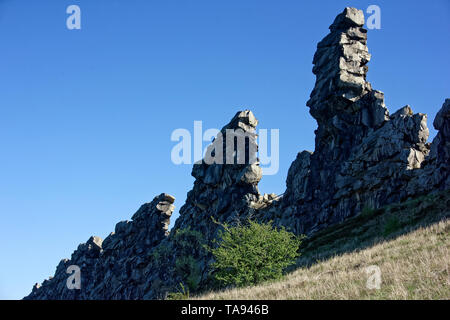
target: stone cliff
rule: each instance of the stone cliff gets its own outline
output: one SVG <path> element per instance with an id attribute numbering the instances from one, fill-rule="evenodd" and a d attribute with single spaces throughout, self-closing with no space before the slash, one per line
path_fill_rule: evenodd
<path id="1" fill-rule="evenodd" d="M 212 242 L 220 226 L 216 222 L 232 222 L 250 217 L 262 221 L 273 220 L 275 225 L 282 226 L 298 234 L 310 234 L 360 213 L 364 207 L 375 208 L 404 200 L 415 195 L 449 188 L 450 99 L 446 99 L 433 124 L 438 132 L 432 143 L 428 143 L 427 115 L 414 112 L 407 105 L 391 115 L 385 105 L 383 92 L 373 90 L 366 78 L 370 56 L 366 44 L 367 38 L 362 11 L 347 7 L 329 27 L 330 33 L 319 43 L 313 60 L 316 82 L 307 105 L 318 126 L 316 132 L 315 151 L 301 151 L 290 167 L 286 181 L 286 191 L 282 197 L 258 193 L 258 183 L 263 176 L 258 161 L 255 129 L 258 122 L 250 110 L 238 112 L 221 131 L 209 148 L 204 159 L 194 165 L 192 172 L 195 181 L 172 231 L 168 231 L 169 220 L 174 208 L 174 198 L 167 194 L 158 195 L 152 202 L 145 204 L 133 215 L 132 220 L 119 222 L 114 231 L 104 241 L 95 236 L 79 246 L 70 259 L 63 259 L 56 269 L 55 276 L 34 287 L 27 299 L 147 299 L 164 298 L 167 292 L 175 292 L 181 282 L 193 291 L 202 291 L 211 284 L 210 254 L 203 249 L 203 244 Z M 81 289 L 69 290 L 66 285 L 67 269 L 71 265 L 79 265 L 81 273 Z M 223 140 L 237 143 L 222 144 Z M 244 147 L 238 148 L 240 140 Z"/>
<path id="2" fill-rule="evenodd" d="M 365 207 L 376 208 L 394 202 L 398 202 L 416 194 L 448 187 L 448 128 L 448 98 L 433 124 L 439 133 L 431 145 L 431 155 L 428 140 L 427 115 L 419 113 L 415 114 L 408 105 L 390 115 L 385 105 L 383 93 L 372 89 L 371 84 L 366 81 L 367 65 L 370 58 L 366 44 L 367 32 L 363 27 L 364 19 L 362 11 L 347 7 L 335 20 L 330 27 L 330 32 L 318 45 L 313 61 L 313 72 L 316 76 L 316 82 L 307 105 L 318 124 L 314 152 L 306 151 L 300 152 L 288 171 L 286 191 L 282 200 L 261 215 L 269 220 L 276 216 L 277 224 L 288 226 L 297 233 L 310 234 L 327 226 L 341 221 L 360 212 Z"/>

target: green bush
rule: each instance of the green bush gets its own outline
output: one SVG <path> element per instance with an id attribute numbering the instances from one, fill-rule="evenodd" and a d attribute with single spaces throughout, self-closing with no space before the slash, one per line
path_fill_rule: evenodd
<path id="1" fill-rule="evenodd" d="M 177 247 L 183 251 L 187 251 L 191 252 L 193 249 L 196 253 L 204 250 L 204 245 L 205 241 L 203 235 L 199 231 L 193 230 L 188 227 L 187 228 L 175 230 L 173 234 L 171 234 L 173 242 Z"/>
<path id="2" fill-rule="evenodd" d="M 177 292 L 169 292 L 166 297 L 166 300 L 188 300 L 190 296 L 189 289 L 185 287 L 181 282 L 180 285 L 180 290 L 179 288 Z"/>
<path id="3" fill-rule="evenodd" d="M 175 274 L 181 278 L 183 282 L 187 287 L 186 289 L 194 292 L 198 290 L 202 278 L 202 274 L 198 259 L 203 257 L 206 253 L 204 236 L 199 232 L 188 228 L 182 229 L 176 230 L 173 236 L 173 243 L 177 249 L 177 255 L 175 259 Z M 183 290 L 185 288 L 183 284 Z"/>
<path id="4" fill-rule="evenodd" d="M 253 285 L 268 280 L 279 279 L 287 267 L 295 263 L 296 259 L 299 255 L 298 250 L 301 243 L 301 237 L 298 237 L 282 228 L 278 229 L 273 228 L 271 222 L 261 224 L 249 220 L 246 225 L 230 226 L 226 224 L 222 224 L 224 230 L 220 230 L 216 241 L 216 247 L 210 249 L 215 260 L 213 264 L 215 278 L 222 284 L 226 286 L 242 286 Z"/>
<path id="5" fill-rule="evenodd" d="M 181 276 L 184 280 L 189 290 L 195 291 L 198 289 L 201 279 L 201 271 L 198 263 L 192 255 L 177 257 L 175 262 L 175 266 L 176 274 Z"/>

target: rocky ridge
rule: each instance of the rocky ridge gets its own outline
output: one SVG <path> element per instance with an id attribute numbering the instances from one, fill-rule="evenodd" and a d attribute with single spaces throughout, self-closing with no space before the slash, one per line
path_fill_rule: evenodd
<path id="1" fill-rule="evenodd" d="M 354 8 L 346 8 L 329 27 L 330 33 L 319 43 L 313 60 L 316 82 L 307 105 L 318 124 L 314 151 L 301 151 L 291 166 L 286 181 L 286 191 L 282 197 L 258 193 L 258 183 L 263 176 L 257 158 L 257 138 L 255 131 L 258 122 L 250 110 L 238 112 L 221 131 L 209 148 L 204 159 L 193 166 L 192 175 L 195 181 L 172 231 L 168 231 L 169 220 L 174 208 L 174 198 L 167 194 L 158 195 L 152 202 L 145 204 L 133 215 L 132 220 L 119 222 L 114 231 L 104 241 L 95 236 L 79 246 L 70 259 L 61 260 L 54 277 L 34 286 L 32 292 L 24 299 L 146 299 L 165 298 L 167 293 L 176 291 L 181 282 L 195 292 L 205 290 L 211 283 L 210 254 L 201 248 L 204 243 L 211 243 L 220 227 L 218 223 L 235 221 L 249 217 L 263 221 L 273 220 L 275 225 L 283 226 L 298 234 L 311 234 L 360 213 L 364 207 L 375 208 L 402 201 L 415 195 L 449 188 L 450 99 L 446 100 L 433 123 L 438 133 L 430 145 L 428 141 L 427 115 L 414 112 L 407 105 L 391 115 L 385 105 L 383 92 L 372 89 L 366 78 L 370 56 L 367 47 L 367 32 L 364 28 L 364 13 Z M 81 290 L 69 290 L 66 285 L 67 269 L 72 264 L 81 268 Z M 228 139 L 244 142 L 243 152 L 234 144 L 225 146 L 219 142 Z M 225 158 L 231 154 L 232 165 Z"/>
<path id="2" fill-rule="evenodd" d="M 313 61 L 313 72 L 316 76 L 316 82 L 307 105 L 318 124 L 314 152 L 306 151 L 300 152 L 288 171 L 286 191 L 283 198 L 261 214 L 264 220 L 275 220 L 277 224 L 289 227 L 296 233 L 310 234 L 357 214 L 365 207 L 374 208 L 400 201 L 417 194 L 448 187 L 448 136 L 445 129 L 448 124 L 448 98 L 433 124 L 439 133 L 431 145 L 427 143 L 429 133 L 426 114 L 416 113 L 407 105 L 391 115 L 385 105 L 383 92 L 372 89 L 371 83 L 366 81 L 367 64 L 370 59 L 366 44 L 368 32 L 363 28 L 364 18 L 362 11 L 348 7 L 335 20 L 330 27 L 330 32 L 318 45 Z"/>

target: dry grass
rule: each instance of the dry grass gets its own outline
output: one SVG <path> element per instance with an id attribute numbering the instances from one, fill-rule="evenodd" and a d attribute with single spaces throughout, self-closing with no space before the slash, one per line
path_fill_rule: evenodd
<path id="1" fill-rule="evenodd" d="M 282 280 L 277 282 L 267 283 L 252 287 L 207 293 L 193 299 L 333 299 L 450 299 L 449 253 L 450 245 L 450 219 L 445 219 L 439 222 L 415 230 L 397 237 L 357 251 L 342 254 L 297 270 L 289 274 Z M 366 284 L 368 277 L 364 269 L 371 265 L 377 265 L 381 271 L 381 281 L 380 289 L 367 289 Z"/>

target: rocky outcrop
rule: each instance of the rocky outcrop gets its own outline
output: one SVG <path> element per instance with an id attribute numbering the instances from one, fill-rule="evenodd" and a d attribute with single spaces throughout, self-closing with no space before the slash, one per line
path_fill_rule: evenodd
<path id="1" fill-rule="evenodd" d="M 196 178 L 193 189 L 189 191 L 185 205 L 180 210 L 180 215 L 171 234 L 168 231 L 169 220 L 174 208 L 174 197 L 163 193 L 150 203 L 145 204 L 133 215 L 132 220 L 119 222 L 112 233 L 102 242 L 100 238 L 94 236 L 85 244 L 81 244 L 69 260 L 62 260 L 58 266 L 54 278 L 47 280 L 41 285 L 36 285 L 27 299 L 139 299 L 164 298 L 167 293 L 176 291 L 180 283 L 188 283 L 189 289 L 193 291 L 208 284 L 210 255 L 202 246 L 214 240 L 221 221 L 231 223 L 236 220 L 254 214 L 256 205 L 270 202 L 269 196 L 260 196 L 257 185 L 263 175 L 256 156 L 257 149 L 255 128 L 258 122 L 251 111 L 245 110 L 236 114 L 227 126 L 223 128 L 209 148 L 205 159 L 193 166 L 192 175 Z M 70 265 L 78 265 L 81 270 L 81 290 L 69 290 L 65 284 L 69 275 L 65 272 Z"/>
<path id="2" fill-rule="evenodd" d="M 436 174 L 437 178 L 435 181 L 431 182 L 433 186 L 439 186 L 440 189 L 446 189 L 450 188 L 449 172 L 450 160 L 450 99 L 446 99 L 442 107 L 436 116 L 433 124 L 438 133 L 432 142 L 430 154 L 430 161 L 432 165 L 428 167 Z"/>
<path id="3" fill-rule="evenodd" d="M 175 229 L 190 227 L 201 232 L 209 239 L 213 236 L 216 228 L 213 219 L 222 222 L 230 222 L 239 217 L 249 214 L 252 202 L 257 202 L 259 198 L 258 184 L 262 177 L 262 170 L 259 166 L 257 156 L 256 132 L 257 120 L 251 111 L 245 110 L 236 114 L 229 124 L 224 127 L 208 149 L 204 160 L 194 165 L 191 175 L 196 179 L 192 190 L 188 193 L 186 202 L 180 210 L 180 216 L 175 223 Z"/>
<path id="4" fill-rule="evenodd" d="M 409 172 L 411 177 L 410 181 L 403 191 L 409 194 L 421 194 L 436 190 L 445 190 L 450 188 L 450 175 L 449 177 L 450 168 L 450 99 L 446 99 L 441 109 L 437 114 L 433 124 L 438 133 L 431 144 L 429 155 L 425 159 L 422 166 L 422 170 L 416 170 Z"/>
<path id="5" fill-rule="evenodd" d="M 191 293 L 208 287 L 211 283 L 210 271 L 208 267 L 212 260 L 210 253 L 202 247 L 206 244 L 210 246 L 217 235 L 221 223 L 232 223 L 255 214 L 255 204 L 265 197 L 260 196 L 257 185 L 263 175 L 256 156 L 257 152 L 256 136 L 255 129 L 258 122 L 251 111 L 245 110 L 236 114 L 228 124 L 224 126 L 212 143 L 208 148 L 204 159 L 193 166 L 192 175 L 195 179 L 193 189 L 188 192 L 186 202 L 180 209 L 180 215 L 169 238 L 156 249 L 156 251 L 171 252 L 159 263 L 151 265 L 152 271 L 148 273 L 154 278 L 154 285 L 144 298 L 164 298 L 167 292 L 178 291 L 180 282 L 189 289 Z"/>
<path id="6" fill-rule="evenodd" d="M 376 208 L 391 203 L 400 201 L 419 192 L 432 191 L 443 174 L 439 174 L 434 184 L 424 182 L 423 175 L 428 176 L 423 168 L 430 151 L 430 146 L 427 142 L 429 132 L 427 126 L 427 116 L 421 113 L 415 114 L 409 106 L 405 106 L 390 116 L 384 102 L 384 96 L 382 92 L 372 89 L 370 83 L 366 81 L 367 64 L 370 59 L 366 44 L 367 32 L 362 27 L 364 20 L 363 12 L 353 8 L 346 8 L 335 20 L 330 27 L 330 32 L 318 45 L 313 61 L 314 65 L 313 72 L 316 76 L 316 83 L 307 105 L 318 124 L 314 152 L 304 151 L 300 153 L 290 167 L 286 183 L 287 188 L 283 198 L 260 215 L 267 221 L 275 217 L 276 224 L 286 226 L 298 234 L 302 233 L 311 234 L 329 225 L 340 222 L 351 216 L 358 214 L 365 207 Z M 441 132 L 433 145 L 441 144 L 446 139 Z M 428 166 L 435 173 L 435 166 Z M 440 148 L 449 150 L 447 145 Z M 439 122 L 438 127 L 445 126 Z"/>
<path id="7" fill-rule="evenodd" d="M 175 199 L 167 194 L 162 194 L 154 198 L 152 202 L 144 204 L 133 216 L 131 221 L 122 221 L 116 224 L 115 231 L 103 240 L 95 236 L 91 237 L 86 243 L 80 244 L 69 259 L 62 259 L 56 269 L 55 276 L 43 282 L 34 286 L 32 292 L 24 299 L 132 299 L 141 298 L 149 285 L 146 276 L 146 267 L 152 259 L 152 249 L 168 236 L 169 219 L 174 209 L 173 203 Z M 81 281 L 80 289 L 68 289 L 66 282 L 70 275 L 66 272 L 71 265 L 79 266 Z"/>
<path id="8" fill-rule="evenodd" d="M 203 160 L 193 166 L 192 175 L 195 181 L 172 231 L 168 231 L 169 219 L 174 208 L 174 197 L 162 193 L 150 203 L 144 205 L 133 215 L 132 220 L 119 222 L 114 232 L 103 241 L 97 237 L 92 237 L 74 252 L 70 260 L 62 260 L 56 270 L 55 276 L 34 287 L 27 299 L 147 299 L 164 298 L 168 292 L 176 292 L 180 282 L 192 292 L 206 290 L 211 282 L 211 256 L 203 247 L 215 239 L 221 223 L 231 223 L 248 218 L 273 222 L 296 233 L 309 235 L 360 213 L 364 207 L 377 208 L 421 194 L 449 188 L 450 100 L 446 100 L 433 122 L 438 133 L 432 143 L 428 143 L 427 115 L 419 113 L 414 114 L 410 106 L 403 107 L 391 115 L 385 105 L 383 93 L 374 89 L 366 79 L 370 57 L 366 44 L 367 40 L 363 11 L 347 7 L 329 27 L 330 33 L 319 43 L 313 60 L 316 82 L 307 105 L 318 126 L 316 132 L 315 151 L 301 151 L 290 167 L 286 181 L 286 190 L 282 197 L 272 194 L 260 194 L 257 187 L 262 175 L 257 156 L 256 118 L 250 110 L 238 112 L 220 132 L 209 147 Z M 71 290 L 66 287 L 67 269 L 71 265 L 78 265 L 81 271 L 81 290 Z"/>

